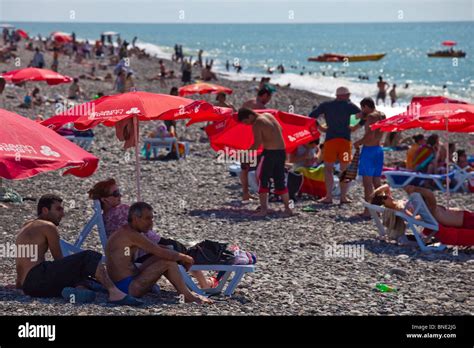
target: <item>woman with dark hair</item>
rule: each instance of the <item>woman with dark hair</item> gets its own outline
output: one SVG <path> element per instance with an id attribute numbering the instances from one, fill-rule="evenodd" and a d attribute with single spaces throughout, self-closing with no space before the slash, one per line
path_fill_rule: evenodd
<path id="1" fill-rule="evenodd" d="M 88 192 L 90 199 L 99 200 L 103 211 L 103 219 L 107 237 L 108 238 L 121 227 L 128 224 L 128 214 L 130 206 L 121 202 L 121 193 L 115 179 L 111 178 L 97 183 Z M 171 239 L 167 239 L 162 237 L 154 231 L 150 230 L 143 235 L 149 240 L 161 246 L 170 248 L 170 246 L 175 250 L 182 253 L 186 253 L 186 247 L 182 244 Z M 217 285 L 217 279 L 213 277 L 206 278 L 202 271 L 194 271 L 190 273 L 198 280 L 198 282 L 201 288 L 211 288 Z M 143 250 L 139 250 L 135 257 L 135 262 L 140 263 L 144 262 L 150 255 L 145 253 Z"/>

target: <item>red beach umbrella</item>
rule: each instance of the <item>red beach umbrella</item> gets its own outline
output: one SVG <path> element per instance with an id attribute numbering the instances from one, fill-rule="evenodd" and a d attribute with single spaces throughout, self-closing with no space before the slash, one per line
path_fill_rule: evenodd
<path id="1" fill-rule="evenodd" d="M 25 68 L 23 69 L 15 70 L 2 74 L 2 77 L 6 80 L 15 84 L 24 82 L 33 81 L 45 81 L 49 85 L 57 85 L 63 83 L 69 83 L 73 81 L 72 77 L 62 75 L 56 72 L 47 69 L 33 68 Z"/>
<path id="2" fill-rule="evenodd" d="M 392 125 L 382 124 L 378 122 L 371 126 L 372 129 L 380 129 L 384 131 L 404 130 L 416 128 L 421 128 L 425 130 L 438 131 L 455 132 L 474 132 L 474 105 L 470 104 L 452 103 L 441 103 L 437 104 L 433 104 L 421 107 L 417 113 L 395 116 L 389 119 L 400 117 L 397 125 L 394 119 Z M 447 140 L 446 145 L 446 173 L 448 173 L 449 157 L 449 143 Z M 449 177 L 447 177 L 447 200 L 449 205 Z M 405 117 L 405 122 L 402 121 Z"/>
<path id="3" fill-rule="evenodd" d="M 179 88 L 178 92 L 180 96 L 183 96 L 197 94 L 217 94 L 221 92 L 228 94 L 232 94 L 233 90 L 229 88 L 209 83 L 202 82 L 188 85 Z"/>
<path id="4" fill-rule="evenodd" d="M 56 128 L 70 122 L 75 118 L 74 127 L 80 130 L 84 130 L 92 128 L 100 124 L 107 126 L 114 126 L 119 122 L 128 119 L 133 119 L 135 135 L 136 172 L 137 176 L 137 197 L 140 201 L 140 184 L 139 180 L 140 174 L 138 141 L 139 137 L 139 121 L 148 121 L 162 119 L 175 119 L 181 115 L 187 115 L 189 118 L 199 114 L 211 115 L 215 107 L 204 101 L 195 101 L 190 99 L 169 95 L 137 91 L 109 96 L 105 96 L 83 104 L 78 105 L 42 123 L 44 125 L 52 125 Z"/>
<path id="5" fill-rule="evenodd" d="M 8 179 L 23 179 L 34 176 L 43 172 L 52 171 L 69 167 L 62 175 L 71 174 L 80 177 L 87 177 L 93 174 L 98 166 L 99 159 L 63 137 L 38 123 L 14 113 L 0 109 L 0 116 L 3 124 L 0 130 L 0 177 Z"/>
<path id="6" fill-rule="evenodd" d="M 53 32 L 51 35 L 54 41 L 58 42 L 59 43 L 65 43 L 72 42 L 73 40 L 71 35 L 63 32 Z"/>
<path id="7" fill-rule="evenodd" d="M 232 116 L 224 120 L 207 126 L 205 130 L 209 138 L 211 147 L 216 151 L 222 150 L 228 148 L 239 150 L 245 150 L 250 148 L 254 141 L 252 127 L 237 121 L 237 112 Z M 317 128 L 315 119 L 304 116 L 269 109 L 267 110 L 254 110 L 258 113 L 270 113 L 275 117 L 282 127 L 285 144 L 287 153 L 293 152 L 298 146 L 319 138 L 320 135 Z"/>
<path id="8" fill-rule="evenodd" d="M 25 38 L 23 39 L 28 39 L 29 37 L 27 33 L 25 33 L 27 32 L 21 29 L 17 29 L 17 31 L 16 31 L 20 37 Z"/>

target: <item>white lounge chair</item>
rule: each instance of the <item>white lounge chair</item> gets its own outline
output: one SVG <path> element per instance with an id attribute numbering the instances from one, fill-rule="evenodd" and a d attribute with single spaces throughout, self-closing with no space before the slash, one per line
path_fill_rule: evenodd
<path id="1" fill-rule="evenodd" d="M 447 175 L 445 174 L 427 174 L 418 172 L 402 171 L 387 171 L 383 172 L 391 188 L 402 188 L 408 185 L 418 186 L 422 184 L 427 180 L 432 180 L 436 185 L 442 192 L 446 192 L 447 188 L 443 186 L 443 182 L 446 181 L 448 175 L 450 180 L 450 181 L 454 180 L 457 171 L 452 171 Z M 462 182 L 453 187 L 448 190 L 451 192 L 457 191 L 462 185 Z"/>
<path id="2" fill-rule="evenodd" d="M 416 192 L 411 194 L 405 206 L 405 210 L 412 212 L 412 216 L 402 211 L 396 211 L 395 215 L 403 219 L 407 224 L 409 229 L 414 235 L 418 245 L 423 252 L 430 251 L 441 251 L 445 249 L 447 245 L 440 244 L 436 246 L 427 246 L 423 239 L 423 229 L 427 228 L 434 231 L 439 231 L 439 226 L 437 220 L 432 215 L 422 197 L 419 193 Z M 386 230 L 380 218 L 379 214 L 384 212 L 387 208 L 380 206 L 371 204 L 364 202 L 364 206 L 368 209 L 381 237 L 386 237 Z"/>
<path id="3" fill-rule="evenodd" d="M 102 216 L 102 209 L 99 200 L 94 200 L 93 205 L 94 214 L 89 220 L 80 233 L 76 241 L 72 244 L 61 239 L 60 240 L 60 245 L 64 256 L 66 256 L 82 251 L 82 245 L 87 237 L 92 231 L 92 230 L 96 225 L 98 230 L 99 235 L 104 255 L 105 253 L 105 247 L 107 242 L 107 238 L 105 230 L 105 227 Z"/>
<path id="4" fill-rule="evenodd" d="M 189 143 L 185 142 L 178 142 L 177 138 L 171 137 L 167 137 L 163 138 L 148 138 L 144 139 L 145 151 L 145 158 L 149 161 L 152 152 L 155 159 L 157 154 L 160 149 L 166 149 L 169 153 L 174 148 L 178 159 L 185 158 L 189 155 Z M 179 148 L 178 144 L 184 144 L 185 150 L 182 157 L 179 152 Z"/>
<path id="5" fill-rule="evenodd" d="M 456 185 L 452 190 L 452 191 L 456 191 L 462 188 L 465 192 L 469 191 L 468 188 L 468 183 L 469 181 L 474 179 L 474 172 L 469 172 L 466 170 L 470 167 L 461 168 L 456 164 L 451 164 L 455 171 L 454 179 L 456 180 Z"/>
<path id="6" fill-rule="evenodd" d="M 219 280 L 217 287 L 214 288 L 204 289 L 199 288 L 190 275 L 185 271 L 184 267 L 180 265 L 179 267 L 186 284 L 190 289 L 198 294 L 205 296 L 222 293 L 227 296 L 232 296 L 235 289 L 241 280 L 245 273 L 251 273 L 255 271 L 255 265 L 193 265 L 189 271 L 211 271 L 224 272 L 223 276 Z M 228 281 L 233 272 L 234 273 L 233 277 Z"/>
<path id="7" fill-rule="evenodd" d="M 224 295 L 231 296 L 240 281 L 245 273 L 256 271 L 254 265 L 193 265 L 189 271 L 196 271 L 201 270 L 209 271 L 226 272 L 220 279 L 217 287 L 210 289 L 200 289 L 194 282 L 191 277 L 181 265 L 179 268 L 184 280 L 188 287 L 193 291 L 204 296 L 220 293 L 224 290 Z M 94 213 L 80 233 L 76 241 L 72 244 L 64 240 L 60 239 L 60 245 L 63 255 L 66 256 L 83 251 L 81 247 L 87 237 L 95 226 L 97 226 L 98 231 L 104 255 L 103 259 L 105 260 L 105 249 L 107 242 L 107 237 L 103 220 L 101 206 L 99 200 L 94 200 L 93 207 Z M 235 274 L 228 283 L 229 279 L 232 273 Z M 228 281 L 227 288 L 224 288 Z"/>
<path id="8" fill-rule="evenodd" d="M 92 137 L 85 137 L 69 135 L 67 136 L 63 136 L 67 139 L 73 142 L 85 150 L 89 150 L 92 144 L 94 138 Z"/>

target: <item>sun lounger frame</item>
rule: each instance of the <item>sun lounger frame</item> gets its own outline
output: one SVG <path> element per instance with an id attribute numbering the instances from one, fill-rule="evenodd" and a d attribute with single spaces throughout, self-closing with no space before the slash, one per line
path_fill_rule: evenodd
<path id="1" fill-rule="evenodd" d="M 63 137 L 73 142 L 85 150 L 91 149 L 89 148 L 91 147 L 94 137 L 86 137 L 69 135 Z"/>
<path id="2" fill-rule="evenodd" d="M 162 149 L 166 149 L 167 151 L 171 152 L 174 146 L 175 151 L 178 159 L 185 158 L 189 155 L 189 142 L 178 142 L 177 138 L 171 137 L 167 137 L 163 138 L 148 138 L 144 139 L 145 151 L 145 158 L 150 161 L 151 152 L 156 160 L 158 150 Z M 178 144 L 183 144 L 185 147 L 185 151 L 183 155 L 184 156 L 180 156 Z M 150 150 L 148 149 L 148 145 L 150 146 Z"/>
<path id="3" fill-rule="evenodd" d="M 386 178 L 391 188 L 402 188 L 408 185 L 412 184 L 413 181 L 417 179 L 426 180 L 433 180 L 438 188 L 443 192 L 446 192 L 448 189 L 443 186 L 442 181 L 449 175 L 451 181 L 458 172 L 459 171 L 455 170 L 447 174 L 427 174 L 418 172 L 402 171 L 386 171 L 382 173 Z M 450 192 L 454 192 L 458 190 L 462 187 L 463 183 L 466 179 L 465 177 L 463 180 L 459 180 L 455 187 L 449 190 Z M 404 177 L 405 179 L 400 183 L 396 183 L 395 177 Z"/>
<path id="4" fill-rule="evenodd" d="M 198 294 L 205 296 L 222 293 L 223 292 L 225 296 L 232 296 L 232 295 L 245 273 L 253 273 L 255 270 L 255 265 L 193 265 L 190 269 L 190 271 L 222 271 L 226 273 L 220 278 L 218 285 L 214 288 L 202 289 L 195 283 L 190 275 L 186 271 L 180 264 L 179 268 L 186 284 L 190 289 Z M 230 282 L 229 279 L 233 272 L 234 274 Z"/>
<path id="5" fill-rule="evenodd" d="M 434 231 L 439 231 L 439 226 L 437 220 L 432 215 L 422 197 L 420 193 L 415 192 L 410 195 L 404 209 L 413 208 L 413 217 L 401 211 L 396 211 L 395 215 L 403 219 L 407 223 L 408 227 L 414 235 L 418 245 L 423 252 L 430 251 L 441 251 L 445 249 L 446 245 L 441 244 L 437 246 L 427 246 L 423 240 L 422 236 L 424 227 Z M 363 202 L 363 205 L 368 209 L 381 237 L 386 237 L 386 230 L 379 215 L 379 214 L 384 212 L 388 208 Z M 421 220 L 416 219 L 415 216 L 420 216 Z"/>
<path id="6" fill-rule="evenodd" d="M 201 295 L 206 296 L 220 293 L 224 290 L 224 295 L 231 296 L 241 280 L 244 274 L 255 271 L 255 265 L 193 265 L 189 271 L 224 271 L 225 273 L 221 278 L 217 287 L 210 289 L 200 289 L 186 271 L 180 264 L 179 269 L 187 286 L 193 291 Z M 95 226 L 97 226 L 105 261 L 105 247 L 107 243 L 107 237 L 102 215 L 102 209 L 99 200 L 94 200 L 93 205 L 94 214 L 81 231 L 76 241 L 72 244 L 60 238 L 60 245 L 63 255 L 66 256 L 83 251 L 82 245 L 87 237 Z M 234 274 L 232 278 L 228 283 L 228 281 L 233 272 Z"/>

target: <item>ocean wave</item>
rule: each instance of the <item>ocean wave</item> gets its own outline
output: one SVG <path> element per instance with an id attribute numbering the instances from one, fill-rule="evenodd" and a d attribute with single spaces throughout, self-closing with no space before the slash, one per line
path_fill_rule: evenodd
<path id="1" fill-rule="evenodd" d="M 334 97 L 336 89 L 340 86 L 344 86 L 350 89 L 353 101 L 358 101 L 365 97 L 369 96 L 375 98 L 377 93 L 376 82 L 362 82 L 353 77 L 347 77 L 339 73 L 338 77 L 334 77 L 329 74 L 325 76 L 318 72 L 310 74 L 306 73 L 302 75 L 290 72 L 283 74 L 274 74 L 270 75 L 263 73 L 248 72 L 244 70 L 240 73 L 236 73 L 232 67 L 230 71 L 226 71 L 225 66 L 226 59 L 219 58 L 220 49 L 208 49 L 203 57 L 214 58 L 214 69 L 217 73 L 230 80 L 237 81 L 250 81 L 255 78 L 259 81 L 261 77 L 271 77 L 271 83 L 275 84 L 286 85 L 290 83 L 293 88 L 304 90 L 330 97 Z M 409 103 L 412 97 L 416 95 L 444 95 L 448 97 L 461 99 L 470 102 L 474 102 L 472 90 L 472 82 L 465 88 L 456 88 L 453 92 L 452 82 L 447 83 L 447 88 L 428 84 L 418 83 L 407 79 L 405 82 L 409 84 L 409 88 L 404 88 L 404 84 L 398 85 L 397 90 L 398 101 L 396 107 L 403 106 Z M 161 46 L 146 42 L 138 42 L 137 46 L 153 56 L 166 59 L 171 59 L 174 49 L 173 47 Z M 244 68 L 250 66 L 250 61 L 244 57 L 241 64 Z M 197 51 L 188 48 L 184 52 L 190 54 L 196 51 L 192 56 L 196 59 Z M 260 61 L 252 63 L 262 66 L 266 66 L 269 61 Z M 332 67 L 324 65 L 319 67 L 320 70 L 325 70 Z M 386 103 L 390 104 L 390 97 L 387 95 Z M 338 71 L 336 67 L 330 71 Z M 230 61 L 231 66 L 234 61 Z"/>

